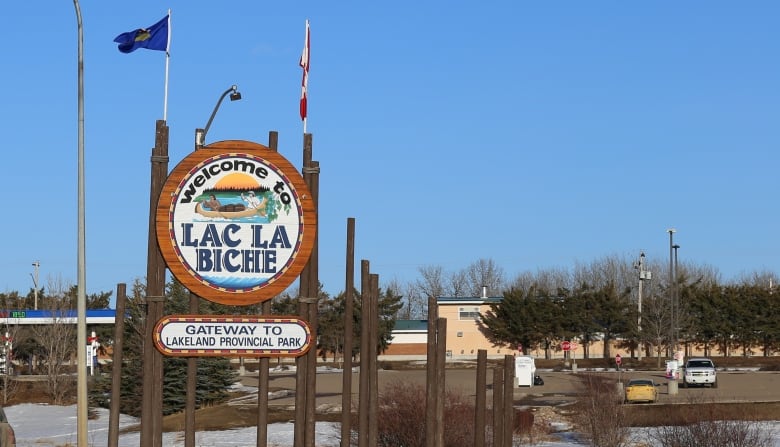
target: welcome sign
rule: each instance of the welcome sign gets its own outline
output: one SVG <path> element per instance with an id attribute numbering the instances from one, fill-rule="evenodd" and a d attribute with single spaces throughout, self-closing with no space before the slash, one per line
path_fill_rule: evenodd
<path id="1" fill-rule="evenodd" d="M 193 152 L 182 160 L 170 174 L 162 190 L 157 209 L 156 222 L 157 238 L 163 257 L 172 273 L 182 284 L 203 298 L 223 304 L 244 305 L 265 301 L 284 291 L 298 276 L 309 259 L 314 244 L 316 228 L 316 214 L 312 197 L 303 179 L 291 163 L 278 153 L 260 144 L 235 140 L 215 143 Z"/>

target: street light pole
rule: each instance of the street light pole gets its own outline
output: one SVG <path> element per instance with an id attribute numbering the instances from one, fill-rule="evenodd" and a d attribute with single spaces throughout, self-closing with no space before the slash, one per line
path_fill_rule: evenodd
<path id="1" fill-rule="evenodd" d="M 204 129 L 196 129 L 195 148 L 200 150 L 205 144 L 205 138 L 216 114 L 222 102 L 227 95 L 230 94 L 230 101 L 236 101 L 242 99 L 241 93 L 237 89 L 237 85 L 233 85 L 222 93 L 209 118 Z"/>
<path id="2" fill-rule="evenodd" d="M 39 273 L 40 261 L 36 261 L 31 264 L 35 267 L 35 273 L 31 275 L 33 279 L 34 285 L 34 310 L 37 310 L 38 304 L 38 300 L 39 278 Z"/>
<path id="3" fill-rule="evenodd" d="M 86 309 L 85 234 L 85 187 L 84 172 L 85 168 L 84 157 L 84 66 L 82 17 L 78 0 L 74 0 L 78 29 L 78 161 L 78 226 L 77 261 L 77 399 L 77 447 L 87 447 L 87 420 L 88 414 L 86 364 Z"/>
<path id="4" fill-rule="evenodd" d="M 678 348 L 677 345 L 679 341 L 679 318 L 680 312 L 679 291 L 677 282 L 678 274 L 678 256 L 677 254 L 680 247 L 677 243 L 672 247 L 674 250 L 674 276 L 675 280 L 674 291 L 674 305 L 675 311 L 674 328 L 673 326 L 674 333 L 675 349 L 674 353 L 676 356 Z M 681 357 L 676 359 L 680 361 Z"/>
<path id="5" fill-rule="evenodd" d="M 676 286 L 675 275 L 673 260 L 673 249 L 674 251 L 673 234 L 677 231 L 673 228 L 667 230 L 669 234 L 669 281 L 670 303 L 671 308 L 670 323 L 670 345 L 671 357 L 673 358 L 676 351 L 675 324 L 676 324 L 675 319 L 676 312 L 675 305 L 675 290 Z"/>

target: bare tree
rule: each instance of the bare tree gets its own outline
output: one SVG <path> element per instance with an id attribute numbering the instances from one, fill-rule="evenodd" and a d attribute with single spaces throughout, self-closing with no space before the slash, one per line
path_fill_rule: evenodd
<path id="1" fill-rule="evenodd" d="M 645 299 L 643 303 L 642 326 L 643 337 L 652 344 L 657 361 L 657 367 L 661 366 L 661 356 L 664 350 L 664 345 L 668 342 L 668 338 L 670 331 L 670 318 L 671 310 L 668 297 L 655 293 L 651 293 Z"/>
<path id="2" fill-rule="evenodd" d="M 593 261 L 587 264 L 577 263 L 574 269 L 574 284 L 588 283 L 597 288 L 601 288 L 611 284 L 618 290 L 624 290 L 636 287 L 636 273 L 633 267 L 633 259 L 626 256 L 614 255 L 609 255 Z"/>
<path id="3" fill-rule="evenodd" d="M 405 299 L 404 311 L 403 315 L 405 319 L 415 319 L 420 320 L 425 318 L 427 311 L 427 300 L 420 291 L 416 283 L 406 283 L 405 286 L 404 300 Z"/>
<path id="4" fill-rule="evenodd" d="M 453 272 L 448 276 L 448 280 L 450 288 L 449 291 L 449 295 L 456 297 L 465 297 L 470 295 L 470 292 L 467 273 L 465 269 L 458 272 Z"/>
<path id="5" fill-rule="evenodd" d="M 481 296 L 483 287 L 487 287 L 487 292 L 489 296 L 494 296 L 502 294 L 504 290 L 504 273 L 502 268 L 496 264 L 494 260 L 482 258 L 467 267 L 466 271 L 468 282 L 468 293 L 472 296 Z"/>
<path id="6" fill-rule="evenodd" d="M 768 270 L 756 271 L 749 273 L 745 273 L 738 278 L 736 282 L 745 285 L 761 287 L 765 287 L 771 291 L 778 287 L 780 285 L 780 281 L 777 274 Z"/>
<path id="7" fill-rule="evenodd" d="M 72 288 L 63 282 L 61 278 L 49 279 L 48 294 L 44 301 L 42 309 L 46 310 L 51 319 L 51 323 L 32 326 L 33 338 L 40 347 L 41 359 L 47 379 L 47 391 L 54 404 L 64 404 L 64 399 L 71 391 L 73 384 L 71 377 L 67 374 L 67 368 L 76 353 L 76 330 L 75 325 L 68 321 L 67 313 L 70 308 L 70 300 L 66 292 Z"/>
<path id="8" fill-rule="evenodd" d="M 3 362 L 2 380 L 3 405 L 19 390 L 18 386 L 19 382 L 15 380 L 10 380 L 9 376 L 13 374 L 13 344 L 14 340 L 18 340 L 21 333 L 20 329 L 18 325 L 7 325 L 5 329 L 0 347 L 0 352 L 2 352 Z"/>
<path id="9" fill-rule="evenodd" d="M 544 270 L 540 269 L 535 273 L 529 271 L 521 273 L 516 276 L 509 288 L 518 289 L 526 292 L 533 287 L 543 290 L 555 291 L 559 289 L 572 289 L 572 278 L 568 271 L 560 268 L 553 268 Z"/>
<path id="10" fill-rule="evenodd" d="M 426 298 L 422 296 L 416 283 L 403 283 L 397 279 L 391 279 L 384 288 L 393 295 L 401 296 L 403 305 L 396 316 L 397 319 L 423 319 L 425 315 L 426 311 L 427 302 Z"/>
<path id="11" fill-rule="evenodd" d="M 678 266 L 678 273 L 687 276 L 691 282 L 695 282 L 704 285 L 720 284 L 722 283 L 720 271 L 715 267 L 708 264 L 695 264 L 691 262 L 680 262 Z M 753 277 L 760 278 L 757 274 Z M 768 286 L 768 282 L 764 284 Z"/>
<path id="12" fill-rule="evenodd" d="M 418 269 L 421 278 L 416 284 L 422 295 L 424 295 L 426 299 L 429 297 L 437 297 L 445 295 L 444 276 L 442 267 L 437 265 L 433 265 L 429 266 L 423 266 Z"/>
<path id="13" fill-rule="evenodd" d="M 537 278 L 533 272 L 529 271 L 525 271 L 516 275 L 514 280 L 509 284 L 509 289 L 516 289 L 521 291 L 526 292 L 536 285 Z"/>

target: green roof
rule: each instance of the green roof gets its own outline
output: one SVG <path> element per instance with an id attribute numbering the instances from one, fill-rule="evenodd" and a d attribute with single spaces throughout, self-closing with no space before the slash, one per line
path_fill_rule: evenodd
<path id="1" fill-rule="evenodd" d="M 396 320 L 395 325 L 393 329 L 395 331 L 427 331 L 428 320 Z"/>
<path id="2" fill-rule="evenodd" d="M 496 303 L 500 303 L 503 299 L 503 297 L 485 297 L 487 298 L 479 297 L 438 297 L 437 300 L 438 303 L 448 303 L 469 302 L 480 301 L 484 302 L 488 304 Z"/>

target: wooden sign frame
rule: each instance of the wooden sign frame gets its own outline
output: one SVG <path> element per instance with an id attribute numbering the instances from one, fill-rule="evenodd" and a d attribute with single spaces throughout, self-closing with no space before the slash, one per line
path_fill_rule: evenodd
<path id="1" fill-rule="evenodd" d="M 229 140 L 211 144 L 189 154 L 170 173 L 161 192 L 156 212 L 156 232 L 160 251 L 172 274 L 188 289 L 207 300 L 229 305 L 249 305 L 267 300 L 281 293 L 298 277 L 308 261 L 314 245 L 317 225 L 315 204 L 305 181 L 292 164 L 280 154 L 260 144 L 241 140 Z"/>

